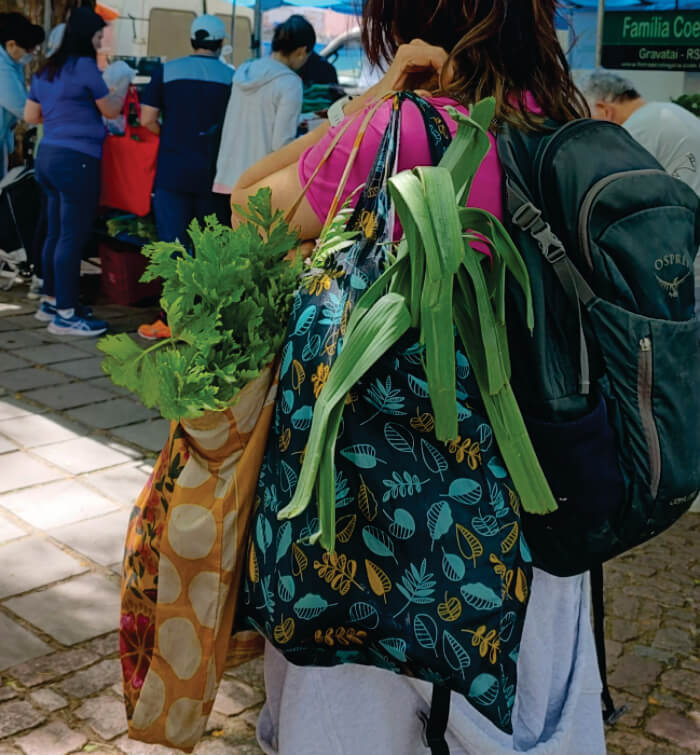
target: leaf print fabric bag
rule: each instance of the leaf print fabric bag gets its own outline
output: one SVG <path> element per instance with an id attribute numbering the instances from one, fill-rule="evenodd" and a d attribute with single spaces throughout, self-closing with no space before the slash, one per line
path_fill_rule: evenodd
<path id="1" fill-rule="evenodd" d="M 309 543 L 320 527 L 313 502 L 304 515 L 281 523 L 276 516 L 295 495 L 316 401 L 341 348 L 354 304 L 383 271 L 391 253 L 394 219 L 386 185 L 396 166 L 402 101 L 410 97 L 424 116 L 434 164 L 449 145 L 449 130 L 437 111 L 414 95 L 399 94 L 369 180 L 348 225 L 334 234 L 344 241 L 320 269 L 311 270 L 298 294 L 281 359 L 280 384 L 272 431 L 262 467 L 240 614 L 296 665 L 331 666 L 346 663 L 366 664 L 409 675 L 458 692 L 503 731 L 510 732 L 518 652 L 531 579 L 530 553 L 520 533 L 520 502 L 498 451 L 470 364 L 462 349 L 457 351 L 458 440 L 448 444 L 438 442 L 423 362 L 424 352 L 412 330 L 382 356 L 347 395 L 335 452 L 336 543 L 332 553 Z M 354 242 L 348 241 L 347 231 L 355 231 Z"/>
<path id="2" fill-rule="evenodd" d="M 277 385 L 273 367 L 268 367 L 242 390 L 235 406 L 224 411 L 207 411 L 199 418 L 172 423 L 168 440 L 147 483 L 135 505 L 128 525 L 122 573 L 120 639 L 123 685 L 130 738 L 191 751 L 203 734 L 225 666 L 236 665 L 260 654 L 262 646 L 260 635 L 250 632 L 231 635 L 245 558 L 258 474 L 271 422 Z"/>

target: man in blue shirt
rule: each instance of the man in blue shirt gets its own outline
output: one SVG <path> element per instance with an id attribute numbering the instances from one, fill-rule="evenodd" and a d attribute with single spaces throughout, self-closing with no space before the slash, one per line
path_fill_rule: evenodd
<path id="1" fill-rule="evenodd" d="M 44 33 L 41 27 L 33 24 L 25 17 L 18 13 L 1 13 L 0 18 L 0 180 L 7 170 L 7 160 L 14 147 L 14 127 L 23 116 L 27 94 L 24 67 L 32 59 L 37 48 L 44 41 Z"/>
<path id="2" fill-rule="evenodd" d="M 154 192 L 154 208 L 159 239 L 165 241 L 179 241 L 188 246 L 187 229 L 193 219 L 203 220 L 208 215 L 215 214 L 222 223 L 230 223 L 230 210 L 227 197 L 212 192 L 221 131 L 230 94 L 234 70 L 218 58 L 227 32 L 223 22 L 214 15 L 201 15 L 192 23 L 191 33 L 192 55 L 168 62 L 154 72 L 153 78 L 141 97 L 141 123 L 161 136 Z M 151 325 L 143 325 L 138 329 L 141 336 L 151 340 L 169 335 L 169 329 L 160 320 Z M 162 126 L 158 121 L 162 113 Z"/>

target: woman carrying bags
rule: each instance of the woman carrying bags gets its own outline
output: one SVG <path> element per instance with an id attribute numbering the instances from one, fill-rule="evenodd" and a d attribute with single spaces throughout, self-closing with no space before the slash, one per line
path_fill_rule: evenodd
<path id="1" fill-rule="evenodd" d="M 115 118 L 122 110 L 125 92 L 110 92 L 96 63 L 96 56 L 101 44 L 105 22 L 90 8 L 73 9 L 60 47 L 33 79 L 25 111 L 25 120 L 33 124 L 44 123 L 44 133 L 36 167 L 38 179 L 47 197 L 48 231 L 42 254 L 44 281 L 43 296 L 36 318 L 47 323 L 49 332 L 62 335 L 95 336 L 105 332 L 108 323 L 92 318 L 89 310 L 79 306 L 80 267 L 82 251 L 92 228 L 100 192 L 100 166 L 103 144 L 106 133 L 102 117 Z"/>
<path id="2" fill-rule="evenodd" d="M 522 129 L 542 129 L 545 117 L 563 123 L 587 115 L 586 103 L 575 87 L 555 33 L 555 0 L 367 0 L 363 7 L 363 40 L 370 61 L 395 60 L 384 79 L 364 96 L 345 104 L 345 116 L 356 116 L 354 123 L 322 128 L 261 161 L 241 177 L 231 196 L 233 205 L 242 205 L 262 187 L 271 187 L 273 209 L 290 210 L 312 175 L 309 189 L 293 219 L 303 239 L 316 239 L 327 217 L 362 124 L 366 130 L 339 204 L 357 201 L 357 189 L 366 183 L 391 116 L 392 101 L 382 104 L 369 122 L 365 117 L 374 102 L 391 91 L 417 87 L 453 132 L 448 105 L 463 110 L 485 97 L 496 97 L 496 118 Z M 535 568 L 519 649 L 513 653 L 519 671 L 510 732 L 496 726 L 463 697 L 453 694 L 445 745 L 440 751 L 459 755 L 501 755 L 526 751 L 542 755 L 602 755 L 605 751 L 599 676 L 589 615 L 590 602 L 587 574 L 561 580 Z M 431 684 L 375 668 L 353 665 L 322 668 L 294 666 L 268 641 L 265 656 L 266 703 L 257 726 L 262 750 L 271 755 L 357 755 L 368 752 L 392 755 L 427 753 L 423 723 L 431 706 Z M 280 379 L 278 425 L 271 433 L 258 490 L 260 502 L 260 537 L 254 539 L 251 576 L 246 582 L 251 615 L 262 629 L 267 617 L 261 603 L 272 605 L 277 596 L 260 544 L 273 543 L 280 526 L 275 514 L 290 503 L 300 466 L 286 454 L 290 438 L 281 436 L 286 420 L 284 401 L 295 399 L 294 379 L 301 385 L 300 370 L 291 369 Z M 384 466 L 363 458 L 362 476 L 336 452 L 336 469 L 343 469 L 347 485 L 344 514 L 352 515 L 361 488 L 379 490 L 398 463 L 381 443 L 385 418 L 361 409 L 372 398 L 369 378 L 357 384 L 343 414 L 343 445 L 354 451 L 375 443 Z M 398 138 L 398 171 L 432 163 L 424 121 L 413 103 L 404 103 Z M 492 134 L 491 149 L 476 175 L 468 203 L 503 218 L 503 176 Z M 434 486 L 450 487 L 466 474 L 451 454 L 424 492 L 415 497 L 416 511 L 444 497 Z M 406 373 L 406 354 L 396 350 L 387 354 L 385 374 L 372 373 L 375 381 L 403 397 L 402 374 L 391 359 Z M 312 595 L 295 616 L 303 621 L 315 617 L 324 606 Z M 476 385 L 469 395 L 470 415 L 483 413 Z M 409 419 L 400 402 L 393 404 L 392 426 Z M 374 600 L 360 569 L 352 578 L 362 582 L 362 602 Z M 444 447 L 425 426 L 423 436 L 433 448 Z M 287 638 L 282 624 L 271 638 L 280 647 Z M 319 556 L 309 547 L 298 572 Z M 415 459 L 422 480 L 431 476 L 426 465 Z M 418 565 L 428 554 L 416 551 L 411 557 Z M 304 591 L 315 574 L 306 569 Z M 304 445 L 292 435 L 292 452 Z M 374 553 L 392 554 L 373 542 Z M 327 150 L 335 139 L 336 147 L 326 161 Z M 482 466 L 484 486 L 491 481 Z M 284 486 L 279 470 L 289 472 Z M 295 342 L 293 355 L 303 354 Z"/>

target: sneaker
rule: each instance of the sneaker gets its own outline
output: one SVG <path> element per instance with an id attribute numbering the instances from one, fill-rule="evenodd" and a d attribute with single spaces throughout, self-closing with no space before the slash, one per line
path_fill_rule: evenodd
<path id="1" fill-rule="evenodd" d="M 139 336 L 147 340 L 156 340 L 165 339 L 171 337 L 171 330 L 162 320 L 158 319 L 153 324 L 144 324 L 139 327 L 137 332 Z"/>
<path id="2" fill-rule="evenodd" d="M 106 332 L 108 325 L 106 322 L 92 318 L 81 317 L 76 314 L 68 318 L 64 318 L 57 313 L 48 327 L 48 331 L 55 335 L 98 336 Z"/>
<path id="3" fill-rule="evenodd" d="M 57 308 L 54 304 L 44 301 L 34 315 L 36 319 L 42 322 L 52 322 L 57 313 Z M 93 319 L 93 310 L 88 306 L 79 305 L 76 310 L 76 314 L 80 317 L 87 319 Z"/>
<path id="4" fill-rule="evenodd" d="M 33 275 L 27 295 L 28 300 L 35 300 L 41 297 L 41 291 L 43 284 L 43 280 Z"/>
<path id="5" fill-rule="evenodd" d="M 52 322 L 57 313 L 57 308 L 55 304 L 52 304 L 46 301 L 42 301 L 34 316 L 38 320 L 42 322 Z"/>

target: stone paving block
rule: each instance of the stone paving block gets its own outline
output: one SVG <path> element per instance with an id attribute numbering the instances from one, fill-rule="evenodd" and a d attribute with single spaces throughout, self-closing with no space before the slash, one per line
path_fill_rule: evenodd
<path id="1" fill-rule="evenodd" d="M 156 413 L 127 398 L 116 398 L 111 400 L 71 410 L 67 412 L 69 416 L 87 425 L 101 429 L 110 429 L 142 421 L 157 416 Z"/>
<path id="2" fill-rule="evenodd" d="M 673 652 L 652 646 L 640 645 L 631 645 L 631 652 L 637 656 L 649 658 L 656 660 L 664 664 L 672 663 L 675 659 L 675 655 Z"/>
<path id="3" fill-rule="evenodd" d="M 116 505 L 94 490 L 75 480 L 62 480 L 44 485 L 32 487 L 18 492 L 0 495 L 0 509 L 4 508 L 31 525 L 39 529 L 51 529 L 108 513 L 116 510 Z M 0 542 L 2 538 L 2 524 L 0 519 Z"/>
<path id="4" fill-rule="evenodd" d="M 622 753 L 622 755 L 645 755 L 650 747 L 654 747 L 654 742 L 645 737 L 635 733 L 618 729 L 613 729 L 607 733 L 606 740 L 609 748 L 613 746 L 615 752 Z"/>
<path id="5" fill-rule="evenodd" d="M 75 711 L 75 715 L 79 718 L 86 721 L 96 734 L 106 740 L 110 740 L 126 732 L 128 728 L 124 704 L 122 701 L 112 696 L 103 695 L 86 701 L 82 706 Z"/>
<path id="6" fill-rule="evenodd" d="M 13 687 L 9 686 L 0 686 L 0 702 L 3 702 L 17 698 L 17 691 Z"/>
<path id="7" fill-rule="evenodd" d="M 7 452 L 19 450 L 17 444 L 12 441 L 4 436 L 0 436 L 0 454 L 9 453 Z"/>
<path id="8" fill-rule="evenodd" d="M 619 659 L 613 672 L 609 676 L 610 685 L 624 690 L 639 697 L 648 693 L 663 669 L 662 664 L 652 659 L 639 657 L 631 654 L 625 654 Z"/>
<path id="9" fill-rule="evenodd" d="M 221 683 L 219 689 L 214 705 L 214 710 L 219 713 L 226 716 L 234 716 L 263 702 L 265 697 L 260 691 L 238 680 L 224 678 Z"/>
<path id="10" fill-rule="evenodd" d="M 35 687 L 42 684 L 53 681 L 85 667 L 98 661 L 100 657 L 92 652 L 81 648 L 56 652 L 16 666 L 9 670 L 8 674 L 26 687 Z"/>
<path id="11" fill-rule="evenodd" d="M 244 682 L 250 686 L 260 690 L 263 689 L 263 657 L 261 656 L 237 667 L 237 668 L 225 672 L 225 677 L 239 680 Z"/>
<path id="12" fill-rule="evenodd" d="M 88 643 L 84 647 L 90 651 L 96 653 L 102 657 L 111 656 L 119 652 L 119 634 L 115 631 L 105 636 L 97 638 Z"/>
<path id="13" fill-rule="evenodd" d="M 123 553 L 124 543 L 129 517 L 129 511 L 125 509 L 119 509 L 111 514 L 58 528 L 49 530 L 50 536 L 105 567 L 119 560 Z"/>
<path id="14" fill-rule="evenodd" d="M 21 594 L 28 591 L 86 571 L 87 566 L 62 551 L 54 545 L 36 537 L 30 537 L 19 540 L 12 541 L 0 547 L 0 598 Z"/>
<path id="15" fill-rule="evenodd" d="M 84 437 L 49 445 L 45 445 L 35 450 L 35 454 L 43 458 L 52 464 L 76 475 L 126 463 L 141 455 L 137 452 L 106 440 L 99 440 Z"/>
<path id="16" fill-rule="evenodd" d="M 38 416 L 31 415 L 0 421 L 0 432 L 25 448 L 34 448 L 39 446 L 72 439 L 82 436 L 84 431 L 66 420 L 55 415 L 44 415 Z"/>
<path id="17" fill-rule="evenodd" d="M 99 339 L 97 338 L 84 338 L 86 339 L 74 340 L 73 346 L 89 356 L 97 356 L 104 357 L 104 354 L 98 349 Z"/>
<path id="18" fill-rule="evenodd" d="M 42 688 L 30 693 L 29 698 L 35 705 L 49 712 L 53 712 L 64 709 L 69 703 L 67 699 L 50 688 Z"/>
<path id="19" fill-rule="evenodd" d="M 48 344 L 15 350 L 17 355 L 33 364 L 52 364 L 60 362 L 65 362 L 81 358 L 83 354 L 80 350 L 69 344 L 59 343 Z"/>
<path id="20" fill-rule="evenodd" d="M 27 487 L 61 478 L 65 476 L 60 470 L 52 468 L 22 451 L 5 453 L 2 457 L 2 465 L 3 471 L 0 477 L 0 493 Z"/>
<path id="21" fill-rule="evenodd" d="M 151 472 L 150 468 L 142 464 L 132 464 L 112 468 L 82 476 L 81 481 L 94 487 L 108 497 L 123 506 L 131 507 L 146 483 Z"/>
<path id="22" fill-rule="evenodd" d="M 131 442 L 143 448 L 153 451 L 159 452 L 163 447 L 168 437 L 170 426 L 170 421 L 163 419 L 157 419 L 149 422 L 143 422 L 112 430 L 113 435 Z"/>
<path id="23" fill-rule="evenodd" d="M 85 385 L 92 385 L 122 396 L 129 396 L 133 395 L 128 389 L 115 385 L 108 376 L 102 376 L 85 381 Z"/>
<path id="24" fill-rule="evenodd" d="M 71 730 L 61 721 L 53 721 L 37 729 L 30 734 L 18 739 L 16 743 L 26 755 L 65 755 L 81 748 L 87 741 L 87 737 L 80 732 Z"/>
<path id="25" fill-rule="evenodd" d="M 101 366 L 103 356 L 97 357 L 90 357 L 78 359 L 74 361 L 60 363 L 56 368 L 67 375 L 84 380 L 104 376 Z"/>
<path id="26" fill-rule="evenodd" d="M 17 300 L 11 299 L 9 294 L 0 303 L 0 318 L 4 319 L 13 317 L 18 315 L 27 314 L 35 312 L 37 307 L 36 303 L 31 303 L 27 301 Z"/>
<path id="27" fill-rule="evenodd" d="M 21 417 L 25 417 L 35 413 L 35 408 L 26 403 L 15 398 L 5 397 L 0 402 L 0 421 Z M 40 409 L 37 413 L 41 413 Z"/>
<path id="28" fill-rule="evenodd" d="M 6 331 L 0 332 L 0 350 L 14 350 L 22 348 L 33 347 L 41 344 L 43 340 L 30 331 L 24 330 L 19 330 L 15 331 Z"/>
<path id="29" fill-rule="evenodd" d="M 4 670 L 37 657 L 50 653 L 52 649 L 47 644 L 12 620 L 6 614 L 0 614 L 0 670 Z"/>
<path id="30" fill-rule="evenodd" d="M 106 400 L 111 398 L 112 394 L 101 389 L 86 385 L 80 382 L 41 388 L 23 393 L 24 397 L 55 410 L 63 410 Z"/>
<path id="31" fill-rule="evenodd" d="M 650 705 L 654 705 L 660 708 L 669 709 L 684 712 L 688 711 L 689 704 L 678 696 L 672 693 L 663 690 L 657 687 L 648 695 L 647 701 Z"/>
<path id="32" fill-rule="evenodd" d="M 113 743 L 119 750 L 126 755 L 179 755 L 181 751 L 159 745 L 152 745 L 129 739 L 126 735 L 117 740 Z"/>
<path id="33" fill-rule="evenodd" d="M 71 646 L 114 630 L 118 626 L 120 599 L 118 584 L 96 574 L 89 574 L 62 583 L 40 592 L 34 592 L 20 598 L 16 598 L 4 603 L 8 608 L 22 618 L 43 631 L 64 645 Z"/>
<path id="34" fill-rule="evenodd" d="M 15 392 L 24 392 L 39 388 L 64 384 L 69 380 L 68 376 L 59 373 L 52 370 L 40 367 L 26 367 L 28 368 L 14 370 L 7 372 L 0 372 L 0 385 Z"/>
<path id="35" fill-rule="evenodd" d="M 4 517 L 0 516 L 0 545 L 27 535 L 27 531 L 11 522 Z"/>
<path id="36" fill-rule="evenodd" d="M 35 313 L 15 316 L 10 319 L 6 318 L 2 318 L 7 322 L 7 324 L 15 327 L 8 327 L 8 329 L 15 330 L 24 330 L 41 329 L 47 332 L 47 336 L 49 331 L 46 331 L 47 323 L 37 320 L 35 316 Z"/>
<path id="37" fill-rule="evenodd" d="M 646 726 L 646 732 L 666 740 L 691 752 L 700 753 L 700 723 L 687 716 L 671 711 L 662 711 L 649 720 Z"/>
<path id="38" fill-rule="evenodd" d="M 35 709 L 29 702 L 14 700 L 12 701 L 0 704 L 0 739 L 10 736 L 34 727 L 38 725 L 44 721 L 46 717 L 43 713 Z"/>
<path id="39" fill-rule="evenodd" d="M 0 358 L 0 372 L 15 370 L 28 367 L 29 365 L 27 361 L 18 357 L 16 354 L 3 353 Z"/>
<path id="40" fill-rule="evenodd" d="M 700 675 L 688 670 L 675 669 L 665 672 L 661 678 L 661 683 L 664 688 L 680 694 L 695 700 L 700 701 Z"/>
<path id="41" fill-rule="evenodd" d="M 58 686 L 61 691 L 72 697 L 83 699 L 96 694 L 111 686 L 121 678 L 121 665 L 119 660 L 103 660 L 93 666 L 78 672 L 61 682 Z"/>
<path id="42" fill-rule="evenodd" d="M 695 633 L 693 628 L 684 629 L 679 627 L 671 626 L 665 626 L 658 630 L 654 639 L 654 646 L 672 651 L 679 654 L 690 655 L 696 647 Z"/>

